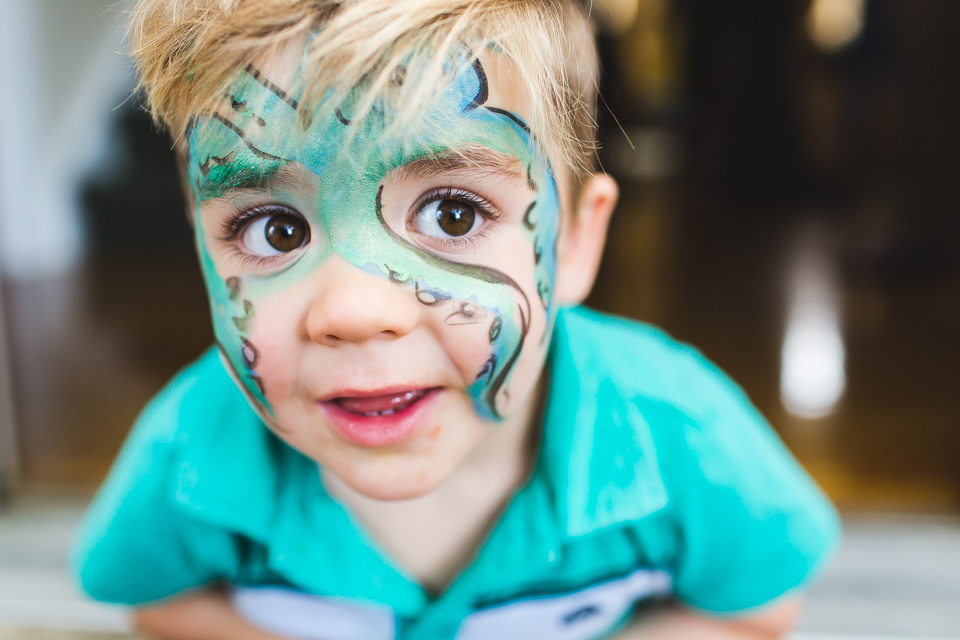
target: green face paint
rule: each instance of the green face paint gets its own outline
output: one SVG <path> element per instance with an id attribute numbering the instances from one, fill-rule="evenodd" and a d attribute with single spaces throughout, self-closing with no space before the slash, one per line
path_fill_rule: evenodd
<path id="1" fill-rule="evenodd" d="M 448 309 L 447 325 L 470 324 L 480 317 L 488 324 L 490 355 L 467 391 L 479 416 L 498 421 L 513 369 L 528 342 L 546 340 L 554 315 L 553 294 L 559 214 L 557 188 L 546 157 L 518 115 L 486 104 L 489 86 L 482 66 L 464 49 L 452 63 L 449 83 L 431 103 L 420 125 L 396 135 L 384 124 L 388 116 L 376 109 L 359 124 L 335 106 L 323 103 L 306 123 L 297 107 L 301 96 L 284 92 L 251 67 L 240 74 L 228 91 L 229 108 L 195 124 L 188 133 L 189 155 L 188 175 L 200 219 L 202 202 L 225 195 L 239 187 L 269 182 L 293 163 L 316 175 L 316 192 L 310 209 L 300 211 L 316 234 L 302 255 L 281 270 L 241 278 L 217 271 L 202 224 L 196 224 L 198 249 L 210 299 L 216 338 L 226 358 L 252 399 L 270 414 L 269 382 L 258 375 L 259 350 L 250 338 L 260 300 L 309 276 L 335 253 L 358 268 L 408 288 L 421 304 Z M 533 256 L 537 292 L 529 296 L 515 280 L 492 265 L 454 262 L 408 240 L 384 219 L 384 184 L 393 174 L 412 163 L 479 147 L 514 158 L 526 168 L 527 180 L 537 195 L 523 217 L 523 230 Z M 532 314 L 545 314 L 545 335 L 530 336 Z"/>

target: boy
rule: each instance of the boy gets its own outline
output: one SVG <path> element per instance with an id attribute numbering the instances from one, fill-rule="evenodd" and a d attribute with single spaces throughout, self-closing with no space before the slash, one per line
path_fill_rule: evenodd
<path id="1" fill-rule="evenodd" d="M 76 556 L 80 584 L 95 598 L 135 605 L 135 623 L 146 632 L 166 638 L 452 639 L 725 638 L 778 637 L 792 625 L 799 591 L 836 541 L 835 514 L 738 390 L 700 356 L 653 329 L 574 308 L 590 290 L 618 189 L 608 176 L 590 174 L 596 61 L 586 17 L 574 0 L 142 0 L 134 15 L 135 53 L 151 108 L 177 138 L 219 348 L 181 373 L 144 412 L 88 516 Z"/>

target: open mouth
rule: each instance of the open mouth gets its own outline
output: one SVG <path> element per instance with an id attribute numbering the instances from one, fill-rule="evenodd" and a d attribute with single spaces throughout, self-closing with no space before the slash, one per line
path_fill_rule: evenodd
<path id="1" fill-rule="evenodd" d="M 367 417 L 389 416 L 404 410 L 422 399 L 430 390 L 426 389 L 416 389 L 393 394 L 382 395 L 370 397 L 336 397 L 333 402 L 346 411 Z"/>
<path id="2" fill-rule="evenodd" d="M 438 387 L 398 390 L 385 393 L 359 393 L 346 392 L 318 403 L 340 434 L 353 443 L 367 447 L 375 447 L 398 443 L 412 436 L 425 421 L 442 389 Z"/>

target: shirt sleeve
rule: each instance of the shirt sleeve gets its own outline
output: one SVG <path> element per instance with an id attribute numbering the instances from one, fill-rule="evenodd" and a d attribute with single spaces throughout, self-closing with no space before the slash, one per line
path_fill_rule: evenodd
<path id="1" fill-rule="evenodd" d="M 669 475 L 674 513 L 681 540 L 674 575 L 674 594 L 688 605 L 717 614 L 736 613 L 764 605 L 784 595 L 797 592 L 815 576 L 836 545 L 840 536 L 839 519 L 833 507 L 738 387 L 704 358 L 695 354 L 696 371 L 690 375 L 697 394 L 701 394 L 703 411 L 692 417 L 686 415 L 674 433 L 672 461 L 664 465 Z"/>
<path id="2" fill-rule="evenodd" d="M 193 384 L 188 370 L 166 389 L 144 410 L 123 447 L 108 477 L 89 509 L 76 539 L 72 561 L 76 581 L 87 594 L 97 600 L 132 605 L 158 600 L 220 578 L 228 578 L 236 572 L 236 539 L 231 535 L 189 517 L 177 503 L 176 435 L 184 396 Z"/>

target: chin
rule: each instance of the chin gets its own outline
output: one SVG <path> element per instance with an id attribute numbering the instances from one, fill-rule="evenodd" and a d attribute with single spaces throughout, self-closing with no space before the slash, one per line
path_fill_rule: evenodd
<path id="1" fill-rule="evenodd" d="M 432 486 L 427 488 L 420 487 L 377 486 L 369 488 L 353 486 L 353 488 L 360 493 L 368 498 L 383 501 L 399 501 L 410 500 L 421 497 L 427 494 L 436 487 Z"/>
<path id="2" fill-rule="evenodd" d="M 342 474 L 332 468 L 328 470 L 337 475 L 339 479 L 353 490 L 371 499 L 386 501 L 410 500 L 426 495 L 443 483 L 447 476 L 437 465 L 430 465 L 427 469 L 419 468 L 404 469 L 402 464 L 391 464 L 389 462 L 385 465 L 376 465 L 372 468 Z M 384 466 L 393 467 L 388 470 Z"/>

